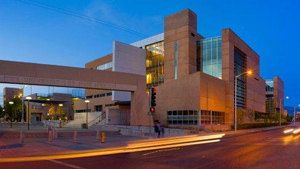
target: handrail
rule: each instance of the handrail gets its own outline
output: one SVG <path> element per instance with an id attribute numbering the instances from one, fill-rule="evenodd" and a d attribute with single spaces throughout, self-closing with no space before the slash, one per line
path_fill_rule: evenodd
<path id="1" fill-rule="evenodd" d="M 98 121 L 98 123 L 102 122 L 104 119 L 106 119 L 106 112 L 102 112 L 99 116 L 96 117 L 95 119 L 89 122 L 88 124 L 89 125 L 90 123 L 93 123 L 93 126 L 95 123 L 94 123 L 96 120 L 100 120 L 100 121 Z M 101 119 L 101 120 L 100 119 Z"/>

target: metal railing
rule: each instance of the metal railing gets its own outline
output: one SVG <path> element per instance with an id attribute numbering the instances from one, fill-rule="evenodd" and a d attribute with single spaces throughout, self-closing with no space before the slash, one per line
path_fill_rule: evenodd
<path id="1" fill-rule="evenodd" d="M 88 126 L 92 126 L 97 124 L 101 122 L 106 119 L 106 112 L 102 112 L 100 115 L 93 120 L 88 123 Z"/>

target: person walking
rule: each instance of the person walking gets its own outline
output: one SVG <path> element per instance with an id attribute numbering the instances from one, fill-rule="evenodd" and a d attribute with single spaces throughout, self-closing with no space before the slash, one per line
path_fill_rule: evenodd
<path id="1" fill-rule="evenodd" d="M 161 136 L 164 137 L 165 129 L 164 131 L 164 126 L 162 124 L 161 129 Z"/>
<path id="2" fill-rule="evenodd" d="M 154 126 L 154 130 L 156 134 L 156 138 L 159 138 L 160 136 L 160 127 L 157 121 Z"/>

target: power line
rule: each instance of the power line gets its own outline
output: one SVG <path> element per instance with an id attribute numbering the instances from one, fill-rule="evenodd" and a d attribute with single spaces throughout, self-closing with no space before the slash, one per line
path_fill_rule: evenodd
<path id="1" fill-rule="evenodd" d="M 16 1 L 27 4 L 42 8 L 53 11 L 68 15 L 82 19 L 100 24 L 107 26 L 124 31 L 135 35 L 143 38 L 148 37 L 147 35 L 143 34 L 131 29 L 129 29 L 123 26 L 117 25 L 113 23 L 108 22 L 100 19 L 95 18 L 82 14 L 74 12 L 61 8 L 50 5 L 45 4 L 31 0 L 16 0 Z"/>

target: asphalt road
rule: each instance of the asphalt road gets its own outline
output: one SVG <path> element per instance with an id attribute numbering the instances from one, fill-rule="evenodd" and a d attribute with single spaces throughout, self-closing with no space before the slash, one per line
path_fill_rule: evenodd
<path id="1" fill-rule="evenodd" d="M 299 145 L 300 141 L 300 135 L 283 135 L 283 129 L 277 129 L 275 130 L 267 131 L 236 136 L 226 136 L 220 141 L 222 142 L 207 144 L 160 150 L 116 155 L 93 157 L 73 159 L 35 162 L 11 163 L 0 164 L 0 169 L 13 169 L 17 168 L 24 169 L 80 169 L 109 169 L 126 168 L 147 169 L 188 168 L 194 168 L 207 169 L 211 168 L 218 169 L 236 168 L 243 169 L 249 168 L 266 169 L 296 169 L 300 168 L 300 149 Z"/>

